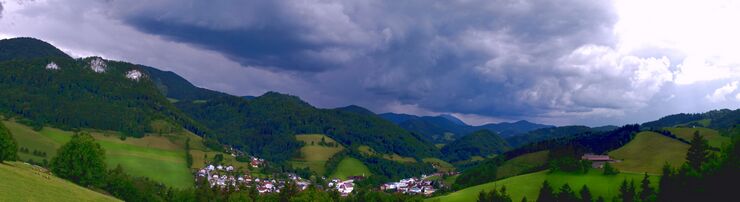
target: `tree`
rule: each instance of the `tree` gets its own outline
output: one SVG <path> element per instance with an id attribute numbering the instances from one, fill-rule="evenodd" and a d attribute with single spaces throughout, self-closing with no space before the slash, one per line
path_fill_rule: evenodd
<path id="1" fill-rule="evenodd" d="M 706 140 L 701 136 L 697 130 L 694 134 L 692 139 L 690 143 L 690 147 L 687 153 L 686 159 L 688 164 L 696 171 L 700 171 L 702 164 L 706 162 L 708 153 L 708 146 Z"/>
<path id="2" fill-rule="evenodd" d="M 78 133 L 73 136 L 71 140 L 60 148 L 51 163 L 52 172 L 58 176 L 69 180 L 80 185 L 87 186 L 97 187 L 101 185 L 106 175 L 105 152 L 103 148 L 96 142 L 93 137 L 86 133 Z"/>
<path id="3" fill-rule="evenodd" d="M 622 200 L 624 202 L 633 202 L 635 197 L 634 190 L 635 190 L 633 180 L 632 182 L 628 184 L 626 180 L 625 178 L 620 186 L 619 192 L 620 190 L 619 196 Z"/>
<path id="4" fill-rule="evenodd" d="M 580 194 L 581 201 L 586 202 L 591 202 L 593 201 L 593 197 L 591 193 L 590 192 L 589 188 L 584 184 L 581 189 Z"/>
<path id="5" fill-rule="evenodd" d="M 603 174 L 606 175 L 615 175 L 619 173 L 620 172 L 609 163 L 605 163 L 603 169 Z"/>
<path id="6" fill-rule="evenodd" d="M 577 201 L 577 199 L 574 192 L 570 186 L 566 183 L 559 189 L 559 191 L 557 195 L 557 201 L 566 202 L 573 202 Z"/>
<path id="7" fill-rule="evenodd" d="M 0 122 L 0 164 L 4 161 L 12 161 L 17 160 L 17 149 L 18 151 L 17 145 L 9 130 L 5 127 L 3 123 Z"/>
<path id="8" fill-rule="evenodd" d="M 539 192 L 537 201 L 540 202 L 544 202 L 555 201 L 554 191 L 547 180 L 545 180 Z"/>
<path id="9" fill-rule="evenodd" d="M 650 201 L 654 201 L 654 191 L 650 185 L 649 177 L 646 172 L 643 179 L 641 182 L 641 189 L 642 189 L 639 195 L 639 198 L 644 202 Z"/>

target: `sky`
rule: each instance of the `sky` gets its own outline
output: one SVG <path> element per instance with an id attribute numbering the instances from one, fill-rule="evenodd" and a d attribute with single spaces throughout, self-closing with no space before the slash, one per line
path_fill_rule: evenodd
<path id="1" fill-rule="evenodd" d="M 618 125 L 651 121 L 670 114 L 703 112 L 715 109 L 740 107 L 740 25 L 740 2 L 729 0 L 612 0 L 458 0 L 454 1 L 394 0 L 199 1 L 181 0 L 0 0 L 0 38 L 33 37 L 46 41 L 75 57 L 97 56 L 151 66 L 177 73 L 198 86 L 237 95 L 260 95 L 270 90 L 295 95 L 316 106 L 324 108 L 359 105 L 378 113 L 391 112 L 423 115 L 452 114 L 473 125 L 494 122 L 522 120 L 558 125 Z"/>

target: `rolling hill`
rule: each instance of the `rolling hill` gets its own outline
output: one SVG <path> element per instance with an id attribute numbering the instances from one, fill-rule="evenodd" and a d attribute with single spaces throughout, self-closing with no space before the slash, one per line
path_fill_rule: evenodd
<path id="1" fill-rule="evenodd" d="M 193 186 L 193 178 L 186 164 L 182 135 L 147 136 L 142 138 L 128 138 L 121 140 L 120 135 L 115 132 L 105 131 L 90 131 L 92 135 L 106 151 L 106 163 L 110 169 L 118 165 L 122 166 L 126 172 L 134 176 L 142 176 L 178 188 L 188 188 Z M 47 127 L 39 131 L 34 131 L 30 127 L 11 121 L 3 121 L 17 142 L 19 147 L 23 147 L 33 151 L 45 152 L 46 156 L 40 156 L 19 152 L 21 160 L 31 160 L 38 163 L 50 162 L 52 157 L 56 156 L 57 149 L 70 140 L 74 132 Z"/>
<path id="2" fill-rule="evenodd" d="M 441 150 L 444 156 L 445 160 L 452 162 L 467 160 L 474 156 L 488 156 L 502 153 L 510 148 L 504 139 L 503 139 L 495 133 L 488 130 L 479 130 L 452 142 L 444 146 Z"/>
<path id="3" fill-rule="evenodd" d="M 300 168 L 306 167 L 315 172 L 319 175 L 323 176 L 326 170 L 325 165 L 330 158 L 345 149 L 334 140 L 322 134 L 307 134 L 305 135 L 296 135 L 296 139 L 303 142 L 304 146 L 300 150 L 301 154 L 299 158 L 293 158 L 291 161 L 293 167 Z M 327 143 L 325 145 L 321 142 Z"/>
<path id="4" fill-rule="evenodd" d="M 641 132 L 636 135 L 634 139 L 624 146 L 608 153 L 614 158 L 622 161 L 611 164 L 619 170 L 625 172 L 640 173 L 647 172 L 653 174 L 660 174 L 663 166 L 667 161 L 672 167 L 677 167 L 684 163 L 686 155 L 689 145 L 674 139 L 652 132 Z"/>
<path id="5" fill-rule="evenodd" d="M 428 199 L 425 201 L 432 202 L 465 202 L 477 200 L 478 194 L 483 190 L 489 191 L 494 188 L 499 189 L 505 185 L 508 194 L 510 195 L 513 201 L 521 201 L 523 197 L 527 197 L 527 201 L 536 201 L 539 190 L 544 180 L 547 180 L 551 186 L 557 189 L 567 182 L 574 191 L 579 191 L 583 185 L 587 185 L 595 198 L 601 196 L 608 200 L 619 195 L 618 194 L 620 183 L 624 180 L 633 180 L 638 183 L 643 178 L 642 174 L 621 173 L 613 176 L 607 176 L 596 170 L 591 170 L 586 174 L 578 174 L 558 172 L 552 173 L 545 171 L 516 176 L 467 188 L 441 196 Z M 653 187 L 657 186 L 658 182 L 658 177 L 651 175 L 650 180 Z M 638 193 L 641 188 L 637 187 Z"/>
<path id="6" fill-rule="evenodd" d="M 3 181 L 0 185 L 0 201 L 52 201 L 67 202 L 90 201 L 121 201 L 116 198 L 93 191 L 79 186 L 71 182 L 56 177 L 48 173 L 45 169 L 20 162 L 6 162 L 0 164 L 0 178 Z"/>

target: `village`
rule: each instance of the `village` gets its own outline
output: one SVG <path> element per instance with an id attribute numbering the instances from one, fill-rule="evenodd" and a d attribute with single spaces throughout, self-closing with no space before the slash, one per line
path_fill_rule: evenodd
<path id="1" fill-rule="evenodd" d="M 423 175 L 419 178 L 415 177 L 410 178 L 402 179 L 396 182 L 392 182 L 386 183 L 380 186 L 380 190 L 400 193 L 404 194 L 419 195 L 430 196 L 440 189 L 445 187 L 443 184 L 436 181 L 429 179 L 436 177 L 441 177 L 444 175 L 454 175 L 458 173 L 454 172 L 440 173 L 442 172 L 428 175 Z"/>

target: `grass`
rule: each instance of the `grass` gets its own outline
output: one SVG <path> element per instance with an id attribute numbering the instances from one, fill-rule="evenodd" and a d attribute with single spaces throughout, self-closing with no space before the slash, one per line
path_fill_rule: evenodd
<path id="1" fill-rule="evenodd" d="M 545 151 L 534 152 L 518 156 L 509 160 L 505 162 L 499 167 L 498 167 L 496 176 L 500 179 L 515 176 L 527 172 L 531 172 L 533 169 L 544 166 L 547 162 L 549 151 L 545 150 Z"/>
<path id="2" fill-rule="evenodd" d="M 690 142 L 693 137 L 694 132 L 698 131 L 707 141 L 709 145 L 713 147 L 720 148 L 725 144 L 729 144 L 731 140 L 729 137 L 721 136 L 718 131 L 712 129 L 706 128 L 696 127 L 698 128 L 664 128 L 674 134 L 680 138 Z"/>
<path id="3" fill-rule="evenodd" d="M 614 167 L 623 172 L 641 173 L 646 172 L 654 174 L 660 174 L 666 161 L 674 167 L 679 166 L 685 162 L 685 156 L 688 150 L 689 145 L 662 135 L 652 132 L 639 132 L 632 141 L 620 148 L 609 153 L 613 158 L 623 160 L 612 164 Z"/>
<path id="4" fill-rule="evenodd" d="M 451 164 L 450 163 L 445 161 L 438 158 L 424 158 L 422 161 L 426 163 L 430 163 L 434 165 L 437 169 L 438 170 L 443 172 L 454 171 L 455 169 L 455 167 Z"/>
<path id="5" fill-rule="evenodd" d="M 494 188 L 498 189 L 502 186 L 506 187 L 507 193 L 511 196 L 513 201 L 521 201 L 522 197 L 526 197 L 528 201 L 535 201 L 544 180 L 547 180 L 557 191 L 563 184 L 568 183 L 577 194 L 583 185 L 587 185 L 594 197 L 602 196 L 608 201 L 617 196 L 619 187 L 623 180 L 634 180 L 637 185 L 644 176 L 641 174 L 621 173 L 617 175 L 609 176 L 602 175 L 601 171 L 595 170 L 591 170 L 586 174 L 565 173 L 561 172 L 551 173 L 544 171 L 517 176 L 467 188 L 442 196 L 428 199 L 425 201 L 457 202 L 470 201 L 476 201 L 479 193 L 483 190 L 489 191 Z M 659 176 L 650 176 L 651 183 L 654 188 L 657 187 Z M 637 187 L 638 193 L 641 188 Z"/>
<path id="6" fill-rule="evenodd" d="M 370 147 L 365 145 L 360 145 L 357 149 L 359 152 L 369 156 L 375 156 L 380 155 L 382 158 L 402 163 L 413 163 L 417 162 L 415 158 L 401 156 L 397 154 L 380 154 L 376 152 L 371 148 Z"/>
<path id="7" fill-rule="evenodd" d="M 184 147 L 173 142 L 172 137 L 162 136 L 147 136 L 143 138 L 127 138 L 123 140 L 119 139 L 120 135 L 114 132 L 91 131 L 91 134 L 106 151 L 106 163 L 110 170 L 120 164 L 127 173 L 136 176 L 148 177 L 153 180 L 178 188 L 188 188 L 194 185 L 193 178 L 190 169 L 186 167 Z M 30 159 L 39 162 L 45 160 L 50 161 L 56 154 L 57 149 L 70 140 L 73 134 L 72 132 L 49 127 L 45 127 L 37 132 L 26 126 L 12 121 L 4 121 L 18 143 L 20 147 L 25 147 L 32 151 L 39 150 L 47 153 L 46 158 L 20 153 L 21 160 L 26 160 Z"/>
<path id="8" fill-rule="evenodd" d="M 459 176 L 459 174 L 455 174 L 457 175 L 448 176 L 443 179 L 443 183 L 444 183 L 449 186 L 452 186 L 455 182 L 456 180 Z"/>
<path id="9" fill-rule="evenodd" d="M 48 174 L 41 169 L 24 163 L 15 162 L 0 163 L 0 179 L 2 179 L 2 183 L 0 183 L 0 201 L 51 201 L 68 202 L 87 201 L 121 201 L 114 198 L 79 186 L 75 184 Z"/>
<path id="10" fill-rule="evenodd" d="M 363 164 L 360 160 L 350 157 L 346 157 L 341 160 L 336 170 L 330 177 L 331 178 L 347 179 L 350 176 L 368 176 L 372 175 L 372 174 L 368 167 Z"/>
<path id="11" fill-rule="evenodd" d="M 305 135 L 299 135 L 295 136 L 297 140 L 306 143 L 300 150 L 301 154 L 301 158 L 297 158 L 293 159 L 292 163 L 293 167 L 301 168 L 306 167 L 315 172 L 319 175 L 324 175 L 326 170 L 325 165 L 327 160 L 344 149 L 341 145 L 337 147 L 321 146 L 317 143 L 319 143 L 323 137 L 326 143 L 331 143 L 338 144 L 336 141 L 324 135 L 320 134 L 309 134 Z"/>
<path id="12" fill-rule="evenodd" d="M 434 144 L 435 147 L 439 149 L 441 149 L 447 144 L 437 143 L 439 144 Z"/>

